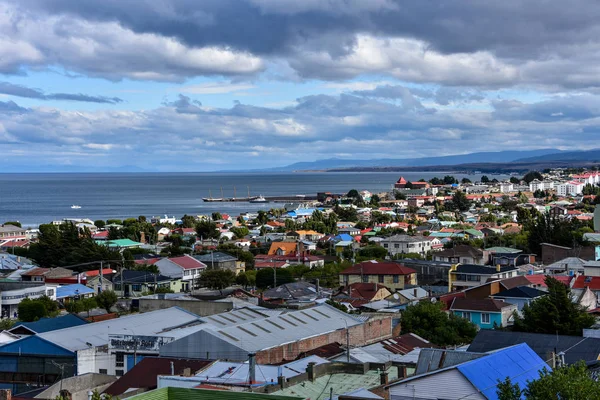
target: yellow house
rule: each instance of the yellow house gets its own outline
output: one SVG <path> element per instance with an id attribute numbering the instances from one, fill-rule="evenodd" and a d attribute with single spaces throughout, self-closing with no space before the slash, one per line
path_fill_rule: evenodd
<path id="1" fill-rule="evenodd" d="M 402 290 L 408 285 L 417 285 L 417 271 L 395 262 L 380 262 L 373 260 L 356 264 L 341 272 L 339 276 L 341 286 L 347 286 L 354 283 L 378 283 L 384 285 L 392 290 Z"/>

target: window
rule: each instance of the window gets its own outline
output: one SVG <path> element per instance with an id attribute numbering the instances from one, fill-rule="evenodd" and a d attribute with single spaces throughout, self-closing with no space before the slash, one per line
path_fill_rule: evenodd
<path id="1" fill-rule="evenodd" d="M 388 244 L 386 243 L 384 243 L 383 246 L 384 248 L 388 248 Z"/>
<path id="2" fill-rule="evenodd" d="M 116 353 L 116 367 L 123 367 L 124 365 L 124 353 L 118 352 L 120 353 Z"/>
<path id="3" fill-rule="evenodd" d="M 47 295 L 51 297 L 52 296 L 54 295 L 54 289 L 50 289 L 47 291 Z"/>
<path id="4" fill-rule="evenodd" d="M 393 278 L 393 283 L 399 283 L 399 277 L 398 275 L 394 275 Z"/>
<path id="5" fill-rule="evenodd" d="M 482 313 L 481 316 L 481 323 L 484 324 L 489 324 L 490 322 L 490 314 L 488 313 Z"/>
<path id="6" fill-rule="evenodd" d="M 384 283 L 384 276 L 382 275 L 378 275 L 378 282 L 380 283 Z"/>
<path id="7" fill-rule="evenodd" d="M 114 290 L 119 291 L 121 290 L 121 284 L 114 284 Z"/>
<path id="8" fill-rule="evenodd" d="M 132 291 L 137 292 L 143 291 L 142 290 L 142 285 L 140 284 L 136 284 L 132 285 Z"/>
<path id="9" fill-rule="evenodd" d="M 367 275 L 363 275 L 362 278 L 362 282 L 364 283 L 368 283 L 369 281 L 369 276 Z"/>
<path id="10" fill-rule="evenodd" d="M 400 247 L 400 246 L 397 242 L 395 245 L 394 243 L 394 248 L 396 248 L 396 249 Z"/>
<path id="11" fill-rule="evenodd" d="M 102 374 L 107 374 L 107 369 L 99 369 L 99 373 Z"/>
<path id="12" fill-rule="evenodd" d="M 469 312 L 464 312 L 463 310 L 462 315 L 462 317 L 470 321 L 471 321 L 471 313 Z"/>
<path id="13" fill-rule="evenodd" d="M 116 376 L 123 376 L 124 372 L 123 370 L 116 370 L 115 373 L 116 371 Z"/>

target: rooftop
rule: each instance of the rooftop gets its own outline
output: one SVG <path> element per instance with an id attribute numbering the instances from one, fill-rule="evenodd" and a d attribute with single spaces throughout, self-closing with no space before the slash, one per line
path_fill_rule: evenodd
<path id="1" fill-rule="evenodd" d="M 492 266 L 487 266 L 471 264 L 459 264 L 454 272 L 455 273 L 487 275 L 492 275 L 517 270 L 519 269 L 517 267 L 507 266 L 500 267 L 499 272 L 496 267 Z"/>
<path id="2" fill-rule="evenodd" d="M 547 292 L 542 291 L 538 289 L 525 286 L 516 287 L 511 289 L 505 290 L 493 295 L 493 297 L 508 298 L 516 298 L 533 299 L 547 294 Z"/>
<path id="3" fill-rule="evenodd" d="M 20 322 L 8 331 L 10 332 L 22 332 L 23 328 L 32 333 L 41 333 L 87 324 L 87 321 L 73 314 L 66 314 L 68 315 L 52 318 L 43 318 L 34 322 Z"/>
<path id="4" fill-rule="evenodd" d="M 462 298 L 458 297 L 453 300 L 450 310 L 476 311 L 493 312 L 501 312 L 503 308 L 510 307 L 515 307 L 511 304 L 500 300 L 490 299 L 476 299 Z"/>
<path id="5" fill-rule="evenodd" d="M 211 262 L 218 262 L 237 261 L 237 258 L 229 254 L 221 252 L 212 252 L 214 253 L 210 253 L 201 255 L 195 255 L 194 258 L 204 263 Z"/>
<path id="6" fill-rule="evenodd" d="M 206 268 L 207 266 L 203 263 L 197 259 L 193 257 L 188 255 L 183 255 L 185 256 L 167 258 L 168 260 L 184 269 L 185 270 L 189 269 L 193 269 Z"/>
<path id="7" fill-rule="evenodd" d="M 281 396 L 268 394 L 218 390 L 181 388 L 171 387 L 166 387 L 137 395 L 129 398 L 132 400 L 300 400 L 296 397 Z"/>
<path id="8" fill-rule="evenodd" d="M 94 290 L 84 285 L 80 284 L 71 284 L 69 285 L 60 286 L 56 288 L 56 299 L 60 299 L 82 295 L 94 294 L 95 292 Z"/>
<path id="9" fill-rule="evenodd" d="M 416 273 L 415 270 L 394 262 L 387 262 L 368 261 L 356 264 L 339 273 L 345 275 L 355 275 L 359 274 L 378 275 L 408 275 Z"/>

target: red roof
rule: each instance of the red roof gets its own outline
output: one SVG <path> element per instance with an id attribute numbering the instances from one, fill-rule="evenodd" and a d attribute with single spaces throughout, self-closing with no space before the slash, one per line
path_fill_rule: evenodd
<path id="1" fill-rule="evenodd" d="M 415 270 L 394 262 L 386 262 L 368 261 L 366 262 L 358 263 L 348 268 L 341 272 L 342 275 L 356 275 L 360 274 L 375 275 L 408 275 L 416 273 Z"/>
<path id="2" fill-rule="evenodd" d="M 0 245 L 3 247 L 9 248 L 16 247 L 24 247 L 29 246 L 31 242 L 28 240 L 10 240 Z"/>
<path id="3" fill-rule="evenodd" d="M 109 234 L 109 231 L 100 231 L 91 235 L 93 239 L 108 238 Z"/>
<path id="4" fill-rule="evenodd" d="M 134 263 L 140 265 L 153 265 L 160 260 L 162 259 L 160 258 L 148 258 L 150 259 L 145 259 L 135 260 Z"/>
<path id="5" fill-rule="evenodd" d="M 255 269 L 268 268 L 282 268 L 286 265 L 288 265 L 288 263 L 283 261 L 284 262 L 279 261 L 273 262 L 267 261 L 263 261 L 265 262 L 255 262 Z"/>
<path id="6" fill-rule="evenodd" d="M 590 276 L 579 275 L 576 279 L 573 285 L 574 290 L 575 289 L 584 289 L 585 287 L 589 287 L 591 291 L 592 290 L 600 290 L 600 277 L 593 276 L 589 277 Z"/>
<path id="7" fill-rule="evenodd" d="M 203 263 L 188 255 L 183 255 L 185 256 L 175 257 L 169 258 L 169 262 L 170 261 L 176 264 L 185 270 L 190 269 L 206 268 L 207 266 Z"/>
<path id="8" fill-rule="evenodd" d="M 22 276 L 41 276 L 46 274 L 51 269 L 47 268 L 40 267 L 36 267 L 22 274 Z"/>
<path id="9" fill-rule="evenodd" d="M 98 270 L 92 270 L 90 271 L 86 271 L 85 274 L 88 277 L 98 276 L 100 271 Z M 109 268 L 105 268 L 103 269 L 102 270 L 102 274 L 105 275 L 109 275 L 115 273 L 115 272 L 113 269 Z"/>
<path id="10" fill-rule="evenodd" d="M 357 298 L 367 300 L 367 302 L 372 300 L 382 288 L 387 290 L 387 287 L 383 285 L 376 283 L 354 283 L 347 286 L 345 291 L 348 292 L 349 297 L 355 299 Z"/>
<path id="11" fill-rule="evenodd" d="M 401 184 L 405 184 L 408 182 L 404 179 L 405 178 L 401 176 L 396 183 Z"/>
<path id="12" fill-rule="evenodd" d="M 538 285 L 543 287 L 547 287 L 544 281 L 546 276 L 547 275 L 539 274 L 536 274 L 532 275 L 524 275 L 531 284 Z M 551 276 L 556 279 L 562 283 L 568 286 L 573 278 L 573 276 L 557 275 L 556 275 Z"/>

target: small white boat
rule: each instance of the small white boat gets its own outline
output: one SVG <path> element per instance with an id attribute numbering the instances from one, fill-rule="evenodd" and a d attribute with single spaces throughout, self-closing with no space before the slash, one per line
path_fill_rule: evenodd
<path id="1" fill-rule="evenodd" d="M 71 209 L 81 209 L 81 206 L 77 205 L 73 205 L 72 204 Z"/>
<path id="2" fill-rule="evenodd" d="M 250 200 L 249 199 L 249 203 L 266 203 L 270 202 L 261 195 L 259 196 L 254 198 Z"/>

